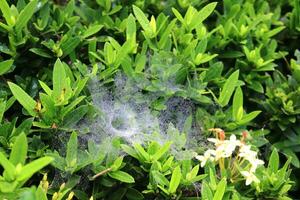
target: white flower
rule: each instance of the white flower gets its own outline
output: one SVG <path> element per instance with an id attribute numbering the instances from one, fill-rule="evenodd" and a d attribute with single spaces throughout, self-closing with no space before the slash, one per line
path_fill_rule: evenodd
<path id="1" fill-rule="evenodd" d="M 252 160 L 249 160 L 250 164 L 251 162 L 251 167 L 250 171 L 253 172 L 255 172 L 257 168 L 259 165 L 263 165 L 264 163 L 264 161 L 256 158 Z"/>
<path id="2" fill-rule="evenodd" d="M 250 145 L 246 145 L 245 144 L 241 145 L 241 146 L 239 150 L 241 153 L 249 152 L 251 150 L 251 146 Z"/>
<path id="3" fill-rule="evenodd" d="M 243 144 L 238 140 L 237 140 L 235 135 L 231 135 L 230 138 L 230 140 L 221 140 L 213 138 L 208 138 L 208 142 L 209 141 L 215 144 L 216 148 L 216 156 L 215 154 L 216 160 L 217 160 L 221 158 L 226 158 L 231 156 L 235 150 L 237 146 L 241 146 Z"/>
<path id="4" fill-rule="evenodd" d="M 260 182 L 258 178 L 254 175 L 254 173 L 246 171 L 241 171 L 241 173 L 246 179 L 246 185 L 249 185 L 253 182 L 258 183 Z"/>
<path id="5" fill-rule="evenodd" d="M 230 138 L 230 140 L 225 140 L 224 143 L 225 144 L 223 148 L 224 148 L 224 156 L 226 157 L 230 157 L 236 148 L 237 146 L 241 146 L 243 144 L 238 140 L 236 140 L 236 136 L 235 135 L 231 135 Z"/>
<path id="6" fill-rule="evenodd" d="M 256 152 L 252 150 L 251 151 L 251 146 L 247 145 L 242 145 L 240 149 L 240 154 L 239 152 L 238 156 L 245 158 L 251 165 L 250 171 L 254 173 L 259 165 L 263 165 L 264 163 L 265 162 L 257 158 L 257 152 Z"/>
<path id="7" fill-rule="evenodd" d="M 249 160 L 256 157 L 257 156 L 257 152 L 251 150 L 251 146 L 247 145 L 241 145 L 241 148 L 240 148 L 238 156 L 241 157 L 243 157 L 247 159 L 248 160 Z"/>
<path id="8" fill-rule="evenodd" d="M 230 138 L 229 142 L 231 142 L 229 143 L 235 146 L 241 146 L 242 144 L 240 140 L 237 140 L 235 135 L 231 135 Z"/>
<path id="9" fill-rule="evenodd" d="M 220 145 L 216 148 L 215 153 L 215 159 L 217 162 L 220 158 L 224 158 L 227 157 L 225 153 L 226 146 L 227 145 L 224 144 Z"/>
<path id="10" fill-rule="evenodd" d="M 208 160 L 213 161 L 214 159 L 214 157 L 213 156 L 217 153 L 213 150 L 208 149 L 210 150 L 205 151 L 204 155 L 199 155 L 194 158 L 199 159 L 197 160 L 201 161 L 201 167 L 204 167 L 206 163 Z"/>
<path id="11" fill-rule="evenodd" d="M 210 142 L 214 143 L 216 147 L 217 146 L 218 146 L 224 143 L 224 142 L 225 141 L 214 138 L 208 138 L 207 140 Z"/>

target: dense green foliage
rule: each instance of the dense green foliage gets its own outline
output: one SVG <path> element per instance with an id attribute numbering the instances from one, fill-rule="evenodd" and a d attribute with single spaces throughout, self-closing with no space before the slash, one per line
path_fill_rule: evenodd
<path id="1" fill-rule="evenodd" d="M 77 199 L 126 199 L 130 200 L 147 199 L 235 199 L 291 199 L 298 189 L 300 137 L 300 53 L 297 46 L 300 42 L 300 0 L 224 0 L 220 1 L 198 0 L 25 0 L 0 0 L 0 195 L 0 199 L 46 200 Z M 101 141 L 93 140 L 91 123 L 96 123 L 102 112 L 94 101 L 93 91 L 88 86 L 95 83 L 98 87 L 116 94 L 116 81 L 118 76 L 124 76 L 131 86 L 147 97 L 147 101 L 137 95 L 132 98 L 145 101 L 155 118 L 167 109 L 168 102 L 175 98 L 190 102 L 195 106 L 181 129 L 170 124 L 166 130 L 157 130 L 143 142 L 133 142 L 119 135 L 100 137 Z M 232 161 L 210 162 L 205 166 L 193 157 L 212 147 L 204 141 L 212 135 L 211 128 L 222 128 L 228 134 L 237 136 L 242 142 L 250 145 L 266 163 L 257 168 L 255 174 L 260 181 L 245 185 L 245 179 L 233 177 L 234 172 L 222 169 Z M 191 129 L 198 129 L 201 133 L 195 136 L 198 147 L 189 148 L 188 140 Z M 216 137 L 222 141 L 224 132 L 217 132 Z M 236 169 L 248 168 L 242 162 Z"/>

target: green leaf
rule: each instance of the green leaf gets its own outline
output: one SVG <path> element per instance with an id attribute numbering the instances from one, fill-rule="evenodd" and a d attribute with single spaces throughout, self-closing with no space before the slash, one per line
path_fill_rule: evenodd
<path id="1" fill-rule="evenodd" d="M 48 24 L 50 16 L 50 4 L 45 4 L 39 11 L 39 18 L 38 18 L 36 23 L 33 23 L 36 29 L 40 31 L 43 31 L 46 27 Z"/>
<path id="2" fill-rule="evenodd" d="M 15 20 L 12 12 L 11 11 L 11 10 L 6 0 L 0 0 L 0 10 L 2 11 L 3 17 L 4 17 L 6 21 L 9 26 L 13 26 L 15 24 Z"/>
<path id="3" fill-rule="evenodd" d="M 1 22 L 0 23 L 0 27 L 5 30 L 9 32 L 11 31 L 11 27 L 10 27 L 5 24 Z M 2 51 L 3 51 L 3 50 L 2 49 Z M 8 54 L 9 54 L 9 53 L 8 52 Z"/>
<path id="4" fill-rule="evenodd" d="M 132 14 L 130 14 L 127 19 L 126 35 L 126 40 L 134 40 L 135 42 L 136 38 L 136 24 L 135 19 Z"/>
<path id="5" fill-rule="evenodd" d="M 61 100 L 61 96 L 64 89 L 65 91 L 67 84 L 66 78 L 66 73 L 63 65 L 60 60 L 61 59 L 57 59 L 54 65 L 53 74 L 53 93 L 52 93 L 55 100 L 55 102 L 59 102 Z"/>
<path id="6" fill-rule="evenodd" d="M 190 182 L 198 182 L 203 179 L 207 177 L 207 174 L 201 174 L 203 175 L 199 175 L 191 179 Z"/>
<path id="7" fill-rule="evenodd" d="M 26 25 L 33 15 L 37 6 L 38 1 L 36 0 L 31 0 L 26 6 L 20 13 L 17 19 L 15 26 L 15 30 L 18 35 Z"/>
<path id="8" fill-rule="evenodd" d="M 233 99 L 232 114 L 233 114 L 232 116 L 234 120 L 238 121 L 242 119 L 243 117 L 243 93 L 241 88 L 239 87 L 238 87 L 235 92 Z"/>
<path id="9" fill-rule="evenodd" d="M 225 193 L 226 185 L 227 185 L 226 178 L 223 178 L 218 184 L 216 190 L 216 191 L 214 195 L 213 200 L 222 200 Z"/>
<path id="10" fill-rule="evenodd" d="M 36 199 L 41 200 L 48 200 L 46 193 L 42 187 L 40 186 L 39 186 L 36 191 L 35 196 L 36 194 Z"/>
<path id="11" fill-rule="evenodd" d="M 139 156 L 135 150 L 129 146 L 124 144 L 121 144 L 121 147 L 125 153 L 126 153 L 132 157 L 138 159 L 139 161 Z"/>
<path id="12" fill-rule="evenodd" d="M 117 171 L 121 166 L 123 162 L 123 156 L 121 156 L 116 159 L 111 167 L 112 169 L 112 171 Z"/>
<path id="13" fill-rule="evenodd" d="M 44 129 L 50 129 L 51 127 L 51 125 L 49 125 L 43 122 L 37 122 L 35 121 L 31 124 L 35 127 L 38 127 Z"/>
<path id="14" fill-rule="evenodd" d="M 211 190 L 211 189 L 206 181 L 203 181 L 202 184 L 201 192 L 202 198 L 204 200 L 208 200 L 213 199 L 213 194 Z"/>
<path id="15" fill-rule="evenodd" d="M 136 24 L 135 19 L 131 13 L 127 19 L 126 34 L 126 41 L 130 41 L 130 46 L 131 52 L 135 52 L 136 50 L 137 45 L 136 42 Z"/>
<path id="16" fill-rule="evenodd" d="M 129 174 L 123 171 L 112 171 L 114 172 L 109 172 L 108 175 L 112 178 L 120 181 L 126 183 L 133 183 L 135 182 L 133 177 Z"/>
<path id="17" fill-rule="evenodd" d="M 36 101 L 26 93 L 22 88 L 15 84 L 11 82 L 8 82 L 9 87 L 11 91 L 20 104 L 24 107 L 31 116 L 35 117 L 37 113 L 35 111 L 36 103 L 37 105 Z"/>
<path id="18" fill-rule="evenodd" d="M 159 151 L 160 147 L 159 143 L 158 143 L 154 141 L 153 141 L 147 145 L 147 153 L 152 156 Z"/>
<path id="19" fill-rule="evenodd" d="M 20 163 L 20 164 L 24 165 L 26 159 L 28 146 L 27 141 L 26 135 L 23 133 L 21 133 L 16 139 L 12 148 L 10 155 L 9 161 L 16 166 L 16 165 Z"/>
<path id="20" fill-rule="evenodd" d="M 153 155 L 152 159 L 156 161 L 158 160 L 168 151 L 172 144 L 172 142 L 168 142 L 166 143 L 165 143 L 163 147 L 157 152 Z"/>
<path id="21" fill-rule="evenodd" d="M 23 167 L 22 168 L 17 178 L 17 181 L 25 181 L 30 178 L 33 174 L 37 172 L 49 164 L 53 161 L 53 158 L 51 157 L 46 156 L 35 160 L 28 164 Z"/>
<path id="22" fill-rule="evenodd" d="M 150 158 L 150 156 L 144 149 L 140 144 L 137 143 L 133 145 L 134 148 L 138 154 L 141 159 L 142 162 L 148 161 Z"/>
<path id="23" fill-rule="evenodd" d="M 77 97 L 84 88 L 86 85 L 89 79 L 90 78 L 86 77 L 82 79 L 76 81 L 74 91 L 74 95 L 72 96 Z"/>
<path id="24" fill-rule="evenodd" d="M 157 184 L 161 186 L 165 186 L 169 185 L 169 181 L 168 180 L 163 174 L 156 170 L 152 170 L 151 172 L 154 179 L 156 183 Z"/>
<path id="25" fill-rule="evenodd" d="M 49 52 L 45 50 L 40 48 L 30 48 L 29 51 L 33 52 L 33 53 L 42 57 L 48 58 L 52 58 L 52 56 L 48 53 Z"/>
<path id="26" fill-rule="evenodd" d="M 203 8 L 198 12 L 197 18 L 198 22 L 196 23 L 200 23 L 204 21 L 214 10 L 217 4 L 217 2 L 214 2 L 210 3 Z"/>
<path id="27" fill-rule="evenodd" d="M 8 180 L 9 178 L 9 181 L 13 180 L 15 176 L 15 167 L 6 157 L 1 151 L 0 153 L 0 163 L 4 170 L 5 170 L 5 175 L 6 173 Z"/>
<path id="28" fill-rule="evenodd" d="M 114 6 L 110 11 L 108 14 L 108 15 L 112 15 L 116 13 L 122 9 L 124 7 L 120 5 L 116 5 L 118 6 Z M 106 0 L 106 1 L 111 3 L 110 0 Z"/>
<path id="29" fill-rule="evenodd" d="M 63 52 L 63 55 L 66 56 L 73 52 L 74 49 L 80 44 L 81 40 L 82 39 L 78 36 L 74 37 L 72 37 L 67 39 L 61 43 L 61 48 Z"/>
<path id="30" fill-rule="evenodd" d="M 70 137 L 69 141 L 68 141 L 67 145 L 66 160 L 67 166 L 72 167 L 76 166 L 78 161 L 77 160 L 78 141 L 76 132 L 73 132 Z"/>
<path id="31" fill-rule="evenodd" d="M 41 103 L 43 106 L 43 110 L 46 110 L 46 112 L 43 112 L 43 122 L 48 124 L 51 125 L 53 124 L 53 119 L 56 118 L 57 114 L 57 110 L 55 106 L 55 104 L 51 96 L 47 95 L 44 93 L 40 93 L 40 99 Z"/>
<path id="32" fill-rule="evenodd" d="M 62 109 L 62 113 L 61 111 L 63 117 L 66 115 L 76 107 L 85 97 L 86 96 L 81 96 L 77 98 L 71 103 L 67 106 Z"/>
<path id="33" fill-rule="evenodd" d="M 153 35 L 154 34 L 156 33 L 157 26 L 156 28 L 157 24 L 156 26 L 156 21 L 153 15 L 151 16 L 150 25 Z"/>
<path id="34" fill-rule="evenodd" d="M 218 56 L 221 58 L 236 58 L 243 57 L 244 55 L 242 52 L 233 50 L 229 50 L 225 52 L 221 52 L 223 53 Z"/>
<path id="35" fill-rule="evenodd" d="M 233 193 L 232 198 L 232 200 L 240 200 L 239 196 L 235 193 Z"/>
<path id="36" fill-rule="evenodd" d="M 278 152 L 275 147 L 274 150 L 273 150 L 269 159 L 268 167 L 268 171 L 271 173 L 277 173 L 278 167 L 279 169 L 279 157 Z"/>
<path id="37" fill-rule="evenodd" d="M 122 64 L 121 65 L 125 74 L 128 76 L 132 76 L 132 75 L 134 71 L 132 67 L 132 66 L 131 62 L 130 57 L 126 56 L 123 60 Z"/>
<path id="38" fill-rule="evenodd" d="M 118 67 L 121 63 L 125 62 L 125 60 L 128 56 L 128 52 L 129 54 L 131 50 L 131 46 L 132 46 L 130 42 L 131 41 L 126 41 L 122 46 L 120 50 L 118 50 L 118 52 L 116 56 L 116 58 L 119 58 L 116 61 L 116 62 L 115 66 Z"/>
<path id="39" fill-rule="evenodd" d="M 121 187 L 121 188 L 114 190 L 112 194 L 109 195 L 109 199 L 112 200 L 122 200 L 126 198 L 124 198 L 126 193 L 126 189 L 125 187 Z"/>
<path id="40" fill-rule="evenodd" d="M 278 27 L 268 32 L 264 35 L 265 37 L 270 38 L 272 37 L 283 30 L 284 29 L 286 28 L 283 26 L 279 26 L 281 27 Z"/>
<path id="41" fill-rule="evenodd" d="M 137 190 L 133 188 L 128 188 L 126 194 L 127 199 L 132 200 L 141 200 L 145 199 L 145 198 L 142 193 L 141 193 Z"/>
<path id="42" fill-rule="evenodd" d="M 139 73 L 143 71 L 145 67 L 147 60 L 147 56 L 145 55 L 139 55 L 136 57 L 136 61 L 135 63 L 136 67 L 135 68 L 135 72 L 138 72 Z"/>
<path id="43" fill-rule="evenodd" d="M 178 20 L 183 24 L 185 24 L 185 21 L 181 14 L 178 12 L 179 11 L 174 8 L 172 8 L 172 11 Z"/>
<path id="44" fill-rule="evenodd" d="M 6 106 L 5 110 L 7 110 L 15 103 L 16 99 L 14 96 L 12 96 L 7 100 L 6 105 Z"/>
<path id="45" fill-rule="evenodd" d="M 47 84 L 42 81 L 39 80 L 39 82 L 42 88 L 46 93 L 47 95 L 51 96 L 52 95 L 52 91 L 47 85 Z"/>
<path id="46" fill-rule="evenodd" d="M 236 86 L 237 86 L 239 74 L 239 70 L 236 71 L 230 75 L 230 76 L 226 81 L 223 87 L 218 100 L 219 104 L 223 107 L 227 105 L 228 104 L 231 97 L 233 93 Z"/>
<path id="47" fill-rule="evenodd" d="M 190 180 L 196 177 L 198 173 L 199 169 L 199 165 L 197 165 L 194 167 L 193 168 L 190 172 L 187 173 L 187 177 L 185 177 L 189 180 Z"/>
<path id="48" fill-rule="evenodd" d="M 298 157 L 295 152 L 294 152 L 290 149 L 283 149 L 282 151 L 287 157 L 291 158 L 291 164 L 297 168 L 300 168 L 300 162 Z"/>
<path id="49" fill-rule="evenodd" d="M 3 99 L 0 99 L 0 124 L 1 124 L 3 117 L 4 113 L 6 110 L 6 101 L 3 101 Z"/>
<path id="50" fill-rule="evenodd" d="M 196 57 L 194 62 L 195 62 L 196 65 L 199 65 L 207 62 L 211 60 L 217 56 L 217 54 L 210 55 L 206 54 L 203 54 L 199 53 Z"/>
<path id="51" fill-rule="evenodd" d="M 171 32 L 176 25 L 177 19 L 173 19 L 169 24 L 167 28 L 165 29 L 163 33 L 160 37 L 160 41 L 159 39 L 158 45 L 159 49 L 164 49 L 168 47 L 171 43 L 171 41 L 170 36 Z"/>
<path id="52" fill-rule="evenodd" d="M 151 38 L 153 37 L 155 33 L 154 34 L 150 25 L 150 22 L 149 21 L 141 9 L 134 5 L 133 6 L 133 11 L 136 18 L 142 27 L 145 32 L 146 35 Z"/>
<path id="53" fill-rule="evenodd" d="M 29 132 L 32 126 L 32 121 L 33 123 L 34 118 L 30 118 L 23 120 L 20 125 L 16 128 L 15 129 L 13 134 L 14 136 L 17 135 L 15 136 L 22 134 L 22 132 L 26 133 L 30 133 Z"/>
<path id="54" fill-rule="evenodd" d="M 208 82 L 212 80 L 219 79 L 221 76 L 223 68 L 223 63 L 219 62 L 217 62 L 215 63 L 209 67 L 209 68 L 206 72 L 204 81 Z"/>
<path id="55" fill-rule="evenodd" d="M 68 113 L 64 118 L 63 123 L 63 127 L 68 128 L 70 128 L 75 125 L 78 121 L 82 119 L 84 115 L 88 112 L 88 105 L 83 105 L 81 106 L 80 106 L 74 110 Z"/>
<path id="56" fill-rule="evenodd" d="M 95 24 L 96 25 L 92 25 L 83 33 L 82 38 L 84 38 L 84 39 L 89 37 L 95 34 L 100 31 L 103 27 L 103 25 Z"/>
<path id="57" fill-rule="evenodd" d="M 201 40 L 198 44 L 196 49 L 196 53 L 199 54 L 199 53 L 204 54 L 206 50 L 208 41 L 206 37 L 202 39 Z"/>
<path id="58" fill-rule="evenodd" d="M 191 30 L 198 27 L 214 10 L 217 4 L 216 2 L 213 2 L 207 5 L 203 8 L 194 16 L 193 16 L 192 20 L 189 25 L 189 29 Z M 193 10 L 192 8 L 191 10 Z"/>
<path id="59" fill-rule="evenodd" d="M 57 151 L 53 151 L 52 153 L 48 153 L 45 155 L 52 157 L 54 160 L 55 161 L 51 163 L 51 165 L 58 169 L 62 171 L 66 170 L 66 165 L 65 158 L 61 157 Z"/>
<path id="60" fill-rule="evenodd" d="M 180 183 L 181 177 L 182 176 L 180 166 L 178 166 L 173 170 L 172 174 L 169 187 L 168 192 L 172 194 L 176 193 L 176 191 Z"/>
<path id="61" fill-rule="evenodd" d="M 12 65 L 13 65 L 14 60 L 10 59 L 11 60 L 8 60 L 0 62 L 0 76 L 6 73 L 10 70 Z"/>
<path id="62" fill-rule="evenodd" d="M 253 89 L 255 91 L 263 94 L 264 93 L 264 89 L 262 84 L 260 83 L 262 82 L 256 81 L 252 80 L 254 81 L 250 81 L 252 82 L 248 85 L 248 88 Z"/>
<path id="63" fill-rule="evenodd" d="M 252 120 L 258 116 L 261 112 L 262 111 L 254 111 L 250 113 L 243 116 L 243 117 L 240 121 L 236 122 L 240 125 L 243 125 L 247 123 L 251 122 L 251 120 Z"/>
<path id="64" fill-rule="evenodd" d="M 216 188 L 217 186 L 217 182 L 216 184 L 217 180 L 216 173 L 214 169 L 213 168 L 209 168 L 209 176 L 210 184 L 212 188 Z"/>

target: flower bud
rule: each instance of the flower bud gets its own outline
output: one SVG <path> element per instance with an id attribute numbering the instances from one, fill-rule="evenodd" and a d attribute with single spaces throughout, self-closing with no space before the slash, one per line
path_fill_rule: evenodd
<path id="1" fill-rule="evenodd" d="M 67 200 L 72 200 L 73 196 L 74 196 L 74 192 L 73 191 L 69 193 Z"/>
<path id="2" fill-rule="evenodd" d="M 59 191 L 60 189 L 60 191 L 64 189 L 65 187 L 65 183 L 64 183 L 62 184 L 61 185 Z"/>
<path id="3" fill-rule="evenodd" d="M 246 140 L 248 136 L 248 132 L 247 131 L 243 131 L 242 134 L 241 142 L 245 144 Z"/>
<path id="4" fill-rule="evenodd" d="M 219 132 L 219 136 L 220 140 L 223 140 L 221 141 L 225 140 L 225 132 L 223 130 Z"/>
<path id="5" fill-rule="evenodd" d="M 55 192 L 52 197 L 52 200 L 57 200 L 59 196 L 57 192 Z"/>

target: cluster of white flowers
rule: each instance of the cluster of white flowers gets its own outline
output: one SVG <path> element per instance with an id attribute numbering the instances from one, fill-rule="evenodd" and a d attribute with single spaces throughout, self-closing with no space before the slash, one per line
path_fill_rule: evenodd
<path id="1" fill-rule="evenodd" d="M 240 171 L 241 175 L 246 179 L 246 185 L 253 183 L 251 182 L 259 183 L 259 179 L 255 176 L 255 172 L 258 166 L 264 164 L 264 162 L 256 157 L 258 152 L 251 150 L 251 146 L 246 144 L 242 141 L 238 140 L 235 135 L 231 135 L 229 140 L 213 138 L 208 138 L 208 142 L 209 141 L 215 144 L 216 149 L 209 149 L 205 151 L 204 155 L 197 155 L 196 157 L 201 163 L 201 167 L 204 167 L 207 161 L 217 162 L 221 159 L 231 159 L 233 155 L 236 157 L 235 160 L 239 164 L 243 163 L 244 160 L 248 161 L 248 165 L 247 165 L 246 169 Z M 241 166 L 239 166 L 239 170 L 244 168 Z M 236 154 L 233 153 L 237 150 Z M 223 137 L 225 138 L 225 134 Z"/>

